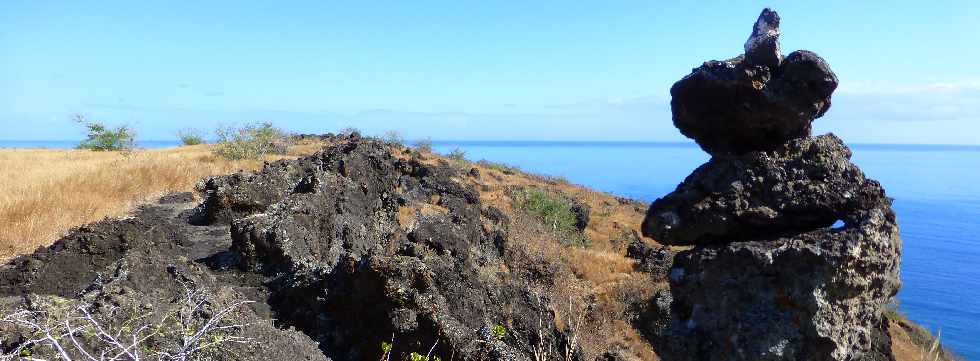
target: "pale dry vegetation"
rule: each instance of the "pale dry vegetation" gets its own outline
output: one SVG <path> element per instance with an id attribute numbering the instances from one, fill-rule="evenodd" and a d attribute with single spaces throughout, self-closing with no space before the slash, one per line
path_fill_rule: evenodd
<path id="1" fill-rule="evenodd" d="M 31 252 L 38 247 L 48 245 L 73 227 L 108 217 L 125 216 L 138 204 L 155 198 L 168 192 L 192 190 L 195 184 L 205 176 L 225 174 L 244 169 L 255 169 L 263 165 L 261 160 L 230 161 L 214 155 L 207 144 L 184 147 L 126 152 L 47 149 L 0 149 L 0 259 L 6 259 L 15 255 Z M 320 148 L 318 144 L 307 143 L 291 147 L 288 153 L 292 156 L 311 153 Z M 283 155 L 265 158 L 269 160 L 287 157 Z"/>

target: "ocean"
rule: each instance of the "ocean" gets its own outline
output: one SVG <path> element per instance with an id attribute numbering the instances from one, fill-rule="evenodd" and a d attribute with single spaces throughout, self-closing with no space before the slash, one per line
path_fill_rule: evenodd
<path id="1" fill-rule="evenodd" d="M 904 242 L 902 273 L 904 284 L 898 295 L 901 310 L 913 320 L 934 332 L 941 331 L 944 343 L 968 360 L 980 360 L 980 225 L 980 147 L 969 146 L 887 145 L 857 145 L 851 145 L 854 161 L 868 176 L 881 182 L 894 202 Z M 565 177 L 570 181 L 604 191 L 649 202 L 670 192 L 695 168 L 709 158 L 693 143 L 527 142 L 434 141 L 434 150 L 445 154 L 459 146 L 470 160 L 484 159 L 516 165 L 527 171 Z M 64 141 L 0 141 L 0 147 L 43 147 L 72 148 L 77 142 Z M 177 141 L 139 142 L 142 148 L 158 148 L 178 145 Z"/>

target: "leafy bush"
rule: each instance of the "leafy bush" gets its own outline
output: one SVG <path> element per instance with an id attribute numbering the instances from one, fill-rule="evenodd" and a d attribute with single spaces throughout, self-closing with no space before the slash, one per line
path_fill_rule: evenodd
<path id="1" fill-rule="evenodd" d="M 178 131 L 178 135 L 183 145 L 197 145 L 206 143 L 206 142 L 201 132 L 195 129 L 187 128 Z"/>
<path id="2" fill-rule="evenodd" d="M 576 217 L 567 201 L 561 197 L 546 190 L 532 188 L 524 190 L 518 194 L 518 204 L 519 208 L 541 217 L 556 230 L 565 231 L 573 229 L 576 223 Z"/>
<path id="3" fill-rule="evenodd" d="M 216 131 L 217 141 L 213 149 L 213 153 L 224 158 L 233 160 L 252 159 L 259 159 L 269 154 L 285 154 L 291 144 L 291 139 L 285 132 L 270 123 L 266 122 L 258 124 L 252 124 L 239 128 L 220 128 Z"/>
<path id="4" fill-rule="evenodd" d="M 135 131 L 125 125 L 112 129 L 100 122 L 90 121 L 81 115 L 77 115 L 75 121 L 84 126 L 88 131 L 87 138 L 75 147 L 78 149 L 84 149 L 96 151 L 119 151 L 132 150 L 135 146 Z"/>

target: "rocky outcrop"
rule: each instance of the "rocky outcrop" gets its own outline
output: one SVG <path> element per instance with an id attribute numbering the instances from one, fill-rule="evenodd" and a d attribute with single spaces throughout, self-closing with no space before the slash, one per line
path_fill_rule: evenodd
<path id="1" fill-rule="evenodd" d="M 665 244 L 678 245 L 692 245 L 750 239 L 784 233 L 803 232 L 832 225 L 839 220 L 847 224 L 859 224 L 861 210 L 871 209 L 889 202 L 878 182 L 866 178 L 861 170 L 849 161 L 851 152 L 838 137 L 829 134 L 822 136 L 794 139 L 771 151 L 755 151 L 737 156 L 716 156 L 698 168 L 680 184 L 674 192 L 653 202 L 642 227 L 647 235 Z"/>
<path id="2" fill-rule="evenodd" d="M 838 85 L 837 77 L 822 58 L 811 52 L 802 50 L 791 53 L 783 59 L 778 53 L 779 17 L 775 12 L 767 9 L 760 16 L 746 45 L 746 54 L 727 60 L 706 62 L 672 86 L 670 92 L 672 97 L 671 104 L 674 125 L 686 136 L 694 140 L 707 152 L 713 155 L 740 154 L 755 150 L 772 150 L 791 139 L 810 135 L 812 121 L 822 116 L 831 106 L 831 95 Z"/>
<path id="3" fill-rule="evenodd" d="M 179 350 L 188 330 L 198 330 L 221 310 L 229 310 L 213 324 L 222 330 L 208 333 L 205 342 L 213 342 L 219 339 L 261 340 L 261 342 L 227 342 L 195 353 L 195 357 L 214 360 L 264 360 L 288 358 L 298 360 L 326 360 L 315 341 L 297 330 L 277 327 L 268 321 L 272 315 L 259 303 L 242 303 L 247 300 L 262 301 L 255 288 L 247 282 L 233 282 L 206 266 L 206 258 L 228 248 L 226 227 L 193 226 L 188 223 L 194 212 L 185 209 L 192 197 L 185 193 L 164 196 L 159 203 L 144 206 L 130 219 L 106 220 L 79 228 L 53 245 L 0 266 L 0 310 L 5 321 L 11 320 L 15 310 L 25 315 L 22 320 L 50 325 L 62 322 L 74 325 L 78 331 L 72 341 L 64 334 L 58 334 L 68 356 L 74 359 L 88 359 L 70 344 L 77 341 L 90 351 L 114 349 L 113 356 L 122 349 L 110 347 L 104 339 L 96 338 L 94 327 L 82 318 L 86 312 L 111 334 L 119 334 L 127 347 L 131 344 L 130 335 L 147 336 L 139 350 L 144 357 L 153 356 L 159 351 Z M 8 322 L 0 322 L 0 354 L 5 354 L 30 339 L 38 336 L 38 330 Z M 30 348 L 19 354 L 44 358 L 54 351 L 47 346 Z M 141 325 L 151 325 L 140 333 Z"/>
<path id="4" fill-rule="evenodd" d="M 878 329 L 882 323 L 881 308 L 898 291 L 901 242 L 891 202 L 877 182 L 869 179 L 850 161 L 851 151 L 833 134 L 810 138 L 810 123 L 827 111 L 837 79 L 819 55 L 799 50 L 782 59 L 778 52 L 779 16 L 767 8 L 760 16 L 746 45 L 746 54 L 731 60 L 707 62 L 671 88 L 674 124 L 712 156 L 711 160 L 694 171 L 674 192 L 652 203 L 642 226 L 643 233 L 665 244 L 695 246 L 678 252 L 669 271 L 670 295 L 658 294 L 654 303 L 662 314 L 648 328 L 663 350 L 662 358 L 672 360 L 856 360 L 873 351 L 878 359 L 890 351 L 875 343 L 886 343 Z"/>
<path id="5" fill-rule="evenodd" d="M 557 281 L 554 274 L 530 277 L 510 260 L 527 261 L 523 255 L 511 254 L 506 219 L 498 210 L 482 206 L 478 191 L 453 180 L 466 174 L 445 162 L 428 164 L 418 159 L 397 159 L 389 146 L 377 140 L 352 137 L 307 158 L 270 164 L 259 173 L 211 178 L 202 185 L 205 198 L 200 212 L 213 223 L 231 217 L 231 255 L 226 266 L 261 275 L 270 292 L 270 305 L 277 318 L 315 338 L 326 355 L 341 361 L 377 358 L 380 342 L 395 338 L 394 354 L 401 355 L 429 350 L 445 359 L 530 359 L 534 349 L 491 331 L 496 325 L 506 325 L 507 335 L 537 335 L 558 341 L 565 337 L 556 327 L 548 305 L 552 296 L 549 290 Z M 500 267 L 511 267 L 512 272 L 500 273 Z M 588 210 L 580 212 L 587 222 Z"/>
<path id="6" fill-rule="evenodd" d="M 327 137 L 328 147 L 308 157 L 266 163 L 261 170 L 207 178 L 197 186 L 203 200 L 195 206 L 193 194 L 172 194 L 144 207 L 134 217 L 81 227 L 52 246 L 0 266 L 0 317 L 18 309 L 31 317 L 87 310 L 109 327 L 130 327 L 118 310 L 138 310 L 152 315 L 141 318 L 156 325 L 185 310 L 188 292 L 196 293 L 192 304 L 201 306 L 180 320 L 203 325 L 213 315 L 222 314 L 221 331 L 212 338 L 261 341 L 236 343 L 201 355 L 212 359 L 269 360 L 365 360 L 382 358 L 381 342 L 392 342 L 390 359 L 408 359 L 412 351 L 448 359 L 530 360 L 536 352 L 564 352 L 576 360 L 605 350 L 571 334 L 574 330 L 566 320 L 577 317 L 576 327 L 583 321 L 581 314 L 565 314 L 595 305 L 590 290 L 573 287 L 577 280 L 565 256 L 553 249 L 562 247 L 548 224 L 484 204 L 467 171 L 435 157 L 425 158 L 390 143 L 353 135 Z M 22 326 L 0 329 L 0 354 L 16 349 L 34 332 Z M 148 338 L 149 350 L 168 349 L 186 336 L 184 331 Z M 588 205 L 568 198 L 579 232 L 589 224 Z M 530 240 L 542 239 L 552 244 L 529 245 Z M 225 306 L 240 304 L 232 312 L 221 313 Z M 12 325 L 0 318 L 0 328 Z"/>

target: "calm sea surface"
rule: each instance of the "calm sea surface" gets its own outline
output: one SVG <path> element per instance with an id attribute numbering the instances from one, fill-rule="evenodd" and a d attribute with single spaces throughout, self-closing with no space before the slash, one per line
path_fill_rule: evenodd
<path id="1" fill-rule="evenodd" d="M 980 147 L 951 146 L 873 145 L 852 145 L 853 159 L 869 177 L 879 180 L 893 199 L 904 241 L 903 276 L 904 285 L 899 294 L 901 308 L 914 320 L 934 331 L 941 330 L 943 342 L 969 360 L 980 360 Z M 696 167 L 707 160 L 708 156 L 691 143 L 514 142 L 435 142 L 434 150 L 445 153 L 459 146 L 471 160 L 484 159 L 516 165 L 528 171 L 565 177 L 574 182 L 607 192 L 649 201 L 668 193 Z M 0 147 L 46 147 L 71 148 L 78 142 L 24 141 L 0 141 Z M 139 143 L 142 148 L 157 148 L 177 145 L 178 141 L 150 141 Z"/>

